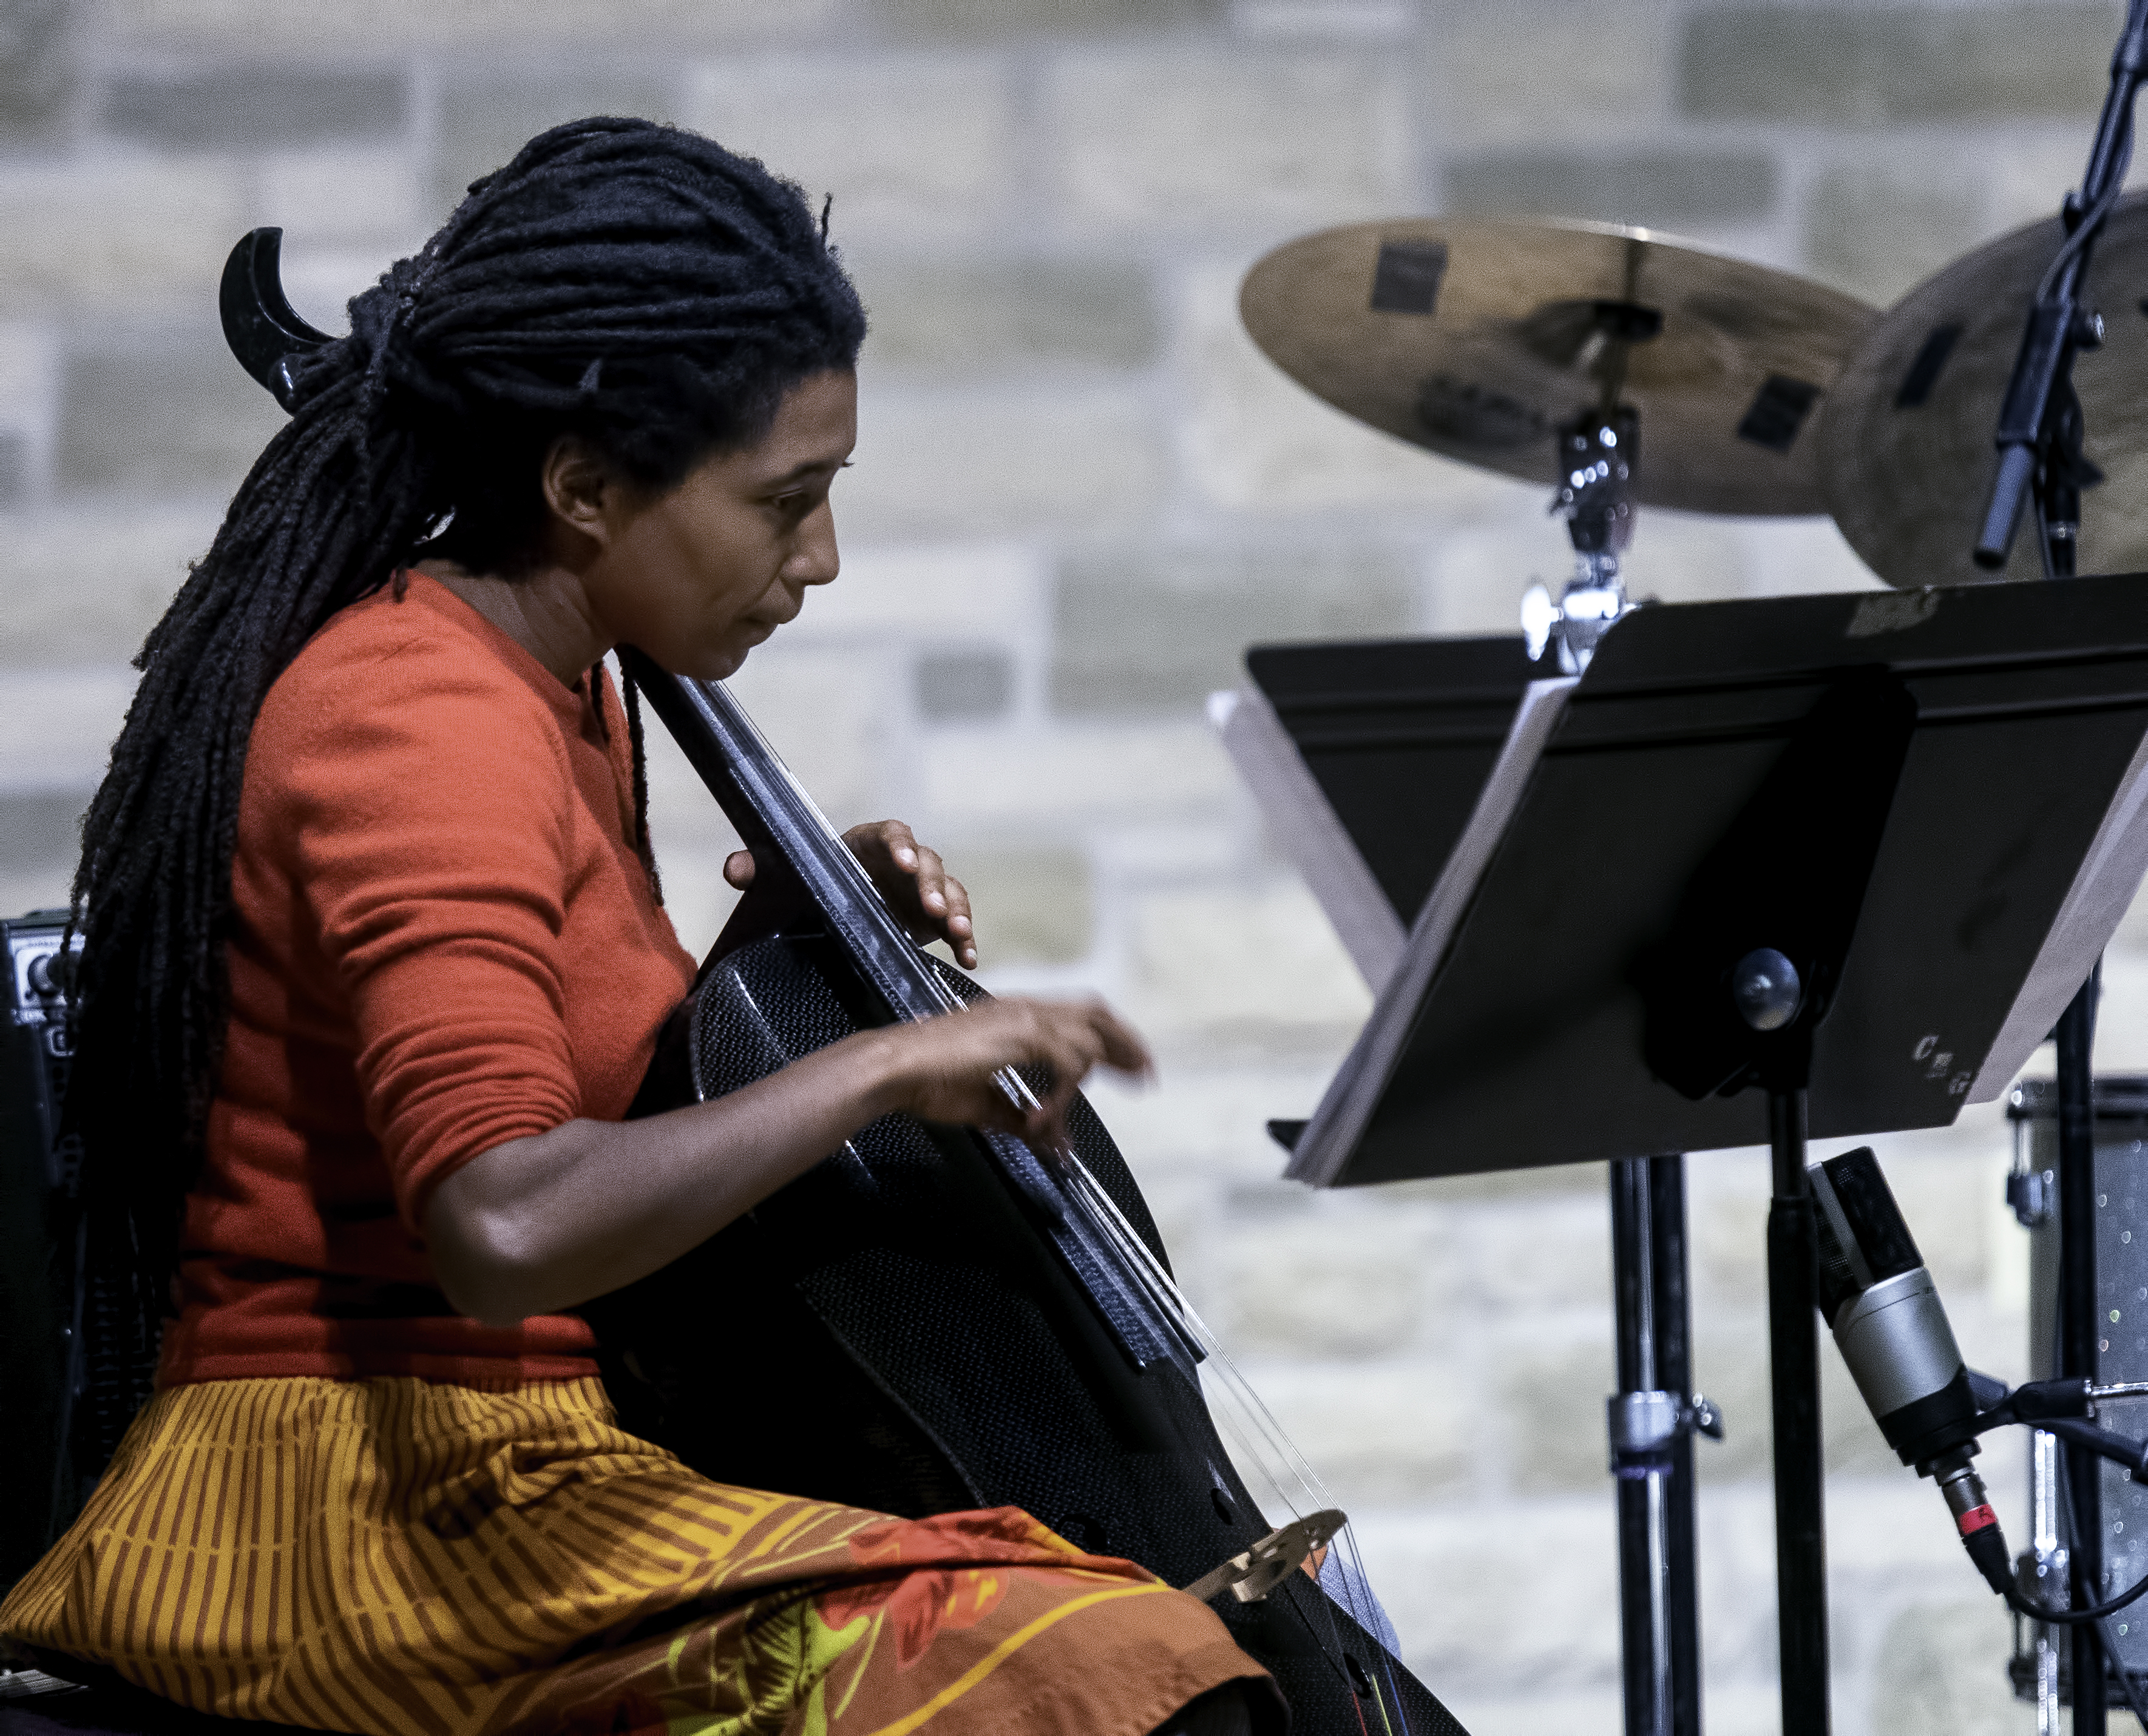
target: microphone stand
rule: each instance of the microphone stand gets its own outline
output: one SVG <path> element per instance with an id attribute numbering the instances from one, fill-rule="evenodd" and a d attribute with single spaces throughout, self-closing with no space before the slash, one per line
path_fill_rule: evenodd
<path id="1" fill-rule="evenodd" d="M 2097 238 L 2121 189 L 2131 154 L 2134 98 L 2148 70 L 2148 0 L 2129 0 L 2128 15 L 2112 58 L 2110 81 L 2080 193 L 2067 194 L 2060 214 L 2067 238 L 2038 288 L 2002 404 L 1995 438 L 2000 460 L 1974 554 L 1977 564 L 1995 573 L 2007 563 L 2024 499 L 2032 499 L 2036 508 L 2040 553 L 2047 577 L 2070 577 L 2076 569 L 2080 487 L 2097 479 L 2084 466 L 2080 408 L 2070 380 L 2077 353 L 2100 346 L 2105 330 L 2100 314 L 2082 302 L 2088 270 Z"/>
<path id="2" fill-rule="evenodd" d="M 2060 213 L 2066 237 L 2032 301 L 1995 434 L 2000 459 L 1973 558 L 1995 573 L 2006 565 L 2025 498 L 2035 505 L 2040 558 L 2047 580 L 2076 574 L 2080 486 L 2099 479 L 2083 454 L 2083 413 L 2071 380 L 2075 357 L 2103 341 L 2103 319 L 2083 299 L 2094 247 L 2122 186 L 2131 154 L 2134 99 L 2148 69 L 2148 0 L 2132 0 L 2111 61 L 2110 80 L 2080 192 L 2068 194 Z M 2094 1239 L 2093 1036 L 2097 973 L 2093 971 L 2057 1026 L 2061 1253 L 2059 1362 L 2063 1374 L 2094 1381 L 2097 1370 Z M 2071 1445 L 2066 1449 L 2075 1518 L 2070 1553 L 2071 1593 L 2077 1607 L 2095 1603 L 2102 1591 L 2101 1471 L 2091 1453 Z M 2074 1736 L 2104 1736 L 2107 1723 L 2104 1648 L 2095 1625 L 2084 1623 L 2070 1635 Z"/>

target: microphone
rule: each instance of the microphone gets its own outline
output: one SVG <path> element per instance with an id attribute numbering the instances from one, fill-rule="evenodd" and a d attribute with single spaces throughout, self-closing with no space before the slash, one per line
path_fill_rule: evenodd
<path id="1" fill-rule="evenodd" d="M 1940 1298 L 1871 1148 L 1864 1147 L 1808 1167 L 1814 1205 L 1820 1306 L 1842 1356 L 1884 1436 L 1905 1463 L 1935 1479 L 1971 1560 L 1993 1589 L 2004 1595 L 2013 1589 L 2008 1551 L 1997 1518 L 1971 1462 L 1979 1450 L 1980 1406 Z"/>

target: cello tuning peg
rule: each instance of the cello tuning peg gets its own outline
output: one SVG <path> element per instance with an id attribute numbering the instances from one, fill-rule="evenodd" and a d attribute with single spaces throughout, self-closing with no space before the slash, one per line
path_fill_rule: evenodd
<path id="1" fill-rule="evenodd" d="M 280 228 L 263 226 L 243 237 L 228 258 L 219 284 L 218 304 L 222 327 L 228 345 L 248 373 L 270 391 L 287 410 L 294 407 L 295 364 L 301 358 L 336 340 L 306 322 L 290 304 L 280 283 Z"/>

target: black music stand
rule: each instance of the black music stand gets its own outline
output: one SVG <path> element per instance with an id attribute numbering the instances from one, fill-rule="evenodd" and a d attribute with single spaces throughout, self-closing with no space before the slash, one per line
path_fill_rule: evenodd
<path id="1" fill-rule="evenodd" d="M 1775 1158 L 1769 1246 L 1784 1730 L 1804 1735 L 1827 1728 L 1827 1653 L 1811 1211 L 1804 1170 L 1806 1131 L 1843 1136 L 1949 1124 L 1965 1102 L 1998 1096 L 2049 1030 L 2108 940 L 2148 865 L 2148 582 L 2120 577 L 2030 587 L 1786 599 L 1644 610 L 1619 624 L 1577 685 L 1532 689 L 1478 804 L 1385 980 L 1366 1029 L 1294 1149 L 1289 1173 L 1327 1186 L 1769 1142 Z M 2039 793 L 2025 812 L 2005 800 L 2025 788 Z"/>
<path id="2" fill-rule="evenodd" d="M 1226 741 L 1292 855 L 1371 982 L 1382 983 L 1399 958 L 1408 930 L 1463 834 L 1503 748 L 1526 688 L 1547 673 L 1516 636 L 1255 646 L 1245 659 L 1254 686 L 1222 706 Z M 1714 1408 L 1692 1392 L 1684 1156 L 1661 1154 L 1609 1163 L 1616 1383 L 1606 1417 L 1618 1513 L 1623 1690 L 1627 1736 L 1698 1736 L 1701 1728 L 1693 1432 L 1722 1433 Z M 1302 1123 L 1272 1122 L 1287 1141 Z"/>

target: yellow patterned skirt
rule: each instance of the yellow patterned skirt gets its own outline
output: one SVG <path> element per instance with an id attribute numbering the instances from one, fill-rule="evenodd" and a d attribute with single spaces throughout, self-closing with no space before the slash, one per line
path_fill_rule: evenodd
<path id="1" fill-rule="evenodd" d="M 913 1521 L 713 1483 L 619 1428 L 597 1380 L 540 1382 L 496 1392 L 406 1378 L 287 1378 L 212 1382 L 161 1391 L 138 1418 L 78 1522 L 0 1606 L 0 1634 L 93 1663 L 197 1710 L 370 1736 L 486 1736 L 502 1732 L 748 1736 L 1145 1735 L 1194 1696 L 1259 1672 L 1207 1608 L 1126 1562 L 1086 1555 L 1015 1508 Z"/>

